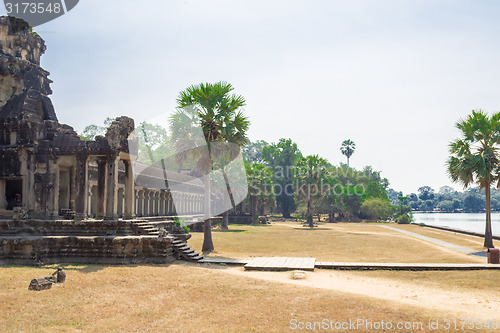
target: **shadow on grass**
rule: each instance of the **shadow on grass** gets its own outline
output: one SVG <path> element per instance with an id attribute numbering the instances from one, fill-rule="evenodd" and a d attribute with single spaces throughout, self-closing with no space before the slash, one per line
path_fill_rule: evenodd
<path id="1" fill-rule="evenodd" d="M 486 251 L 480 251 L 471 253 L 469 254 L 471 255 L 487 258 L 488 256 Z"/>
<path id="2" fill-rule="evenodd" d="M 300 228 L 292 228 L 295 230 L 303 230 L 307 231 L 324 230 L 332 230 L 328 228 L 314 227 L 315 228 L 306 227 L 302 227 Z"/>
<path id="3" fill-rule="evenodd" d="M 76 271 L 82 273 L 94 273 L 105 269 L 109 267 L 128 267 L 132 268 L 137 267 L 144 267 L 148 266 L 153 267 L 167 267 L 171 265 L 171 263 L 167 264 L 103 264 L 93 264 L 71 263 L 55 263 L 53 264 L 48 264 L 39 266 L 19 265 L 4 265 L 0 267 L 11 268 L 26 268 L 38 270 L 57 270 L 58 267 L 62 267 L 64 271 Z"/>
<path id="4" fill-rule="evenodd" d="M 224 233 L 231 232 L 244 232 L 248 230 L 238 229 L 229 229 L 227 230 L 212 230 L 212 232 L 220 232 Z"/>

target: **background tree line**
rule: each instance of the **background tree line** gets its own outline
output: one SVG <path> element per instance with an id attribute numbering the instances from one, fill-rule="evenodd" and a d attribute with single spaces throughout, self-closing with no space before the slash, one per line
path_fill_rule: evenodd
<path id="1" fill-rule="evenodd" d="M 366 166 L 361 171 L 342 163 L 336 166 L 317 155 L 304 156 L 292 140 L 282 138 L 279 142 L 270 144 L 262 140 L 249 143 L 243 147 L 243 153 L 247 166 L 248 181 L 251 185 L 250 199 L 253 205 L 265 204 L 268 208 L 259 210 L 283 215 L 283 217 L 290 217 L 292 213 L 305 216 L 309 224 L 312 224 L 312 217 L 327 213 L 330 221 L 356 221 L 362 219 L 385 219 L 395 218 L 401 215 L 408 215 L 410 208 L 400 203 L 392 203 L 387 194 L 389 182 L 370 166 Z M 352 156 L 355 146 L 351 140 L 347 140 L 342 143 L 341 152 L 348 158 Z M 271 191 L 257 191 L 264 188 L 273 190 Z M 317 189 L 314 191 L 304 191 L 303 189 Z M 346 146 L 350 147 L 346 155 Z M 271 205 L 275 199 L 275 206 Z"/>
<path id="2" fill-rule="evenodd" d="M 434 211 L 445 212 L 470 212 L 475 213 L 484 212 L 486 199 L 485 191 L 482 191 L 477 188 L 470 188 L 464 191 L 457 191 L 451 187 L 447 186 L 443 186 L 437 192 L 429 186 L 423 186 L 418 189 L 418 193 L 413 193 L 406 195 L 405 204 L 410 206 L 412 210 L 417 211 L 430 212 Z M 500 211 L 500 190 L 493 188 L 491 190 L 491 209 L 494 211 Z M 397 197 L 402 197 L 402 193 L 389 188 L 388 193 L 389 198 L 395 205 L 398 201 Z"/>

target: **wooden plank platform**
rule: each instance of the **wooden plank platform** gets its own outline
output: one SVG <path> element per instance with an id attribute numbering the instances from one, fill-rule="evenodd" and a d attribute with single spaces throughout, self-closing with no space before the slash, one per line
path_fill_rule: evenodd
<path id="1" fill-rule="evenodd" d="M 245 270 L 275 271 L 300 270 L 313 271 L 315 267 L 316 258 L 304 258 L 282 257 L 263 257 L 261 258 L 256 258 L 251 260 L 244 266 Z"/>
<path id="2" fill-rule="evenodd" d="M 362 263 L 356 262 L 352 263 L 346 262 L 316 262 L 315 266 L 316 268 L 346 270 L 399 270 L 418 271 L 431 270 L 435 271 L 440 270 L 500 270 L 500 265 L 488 264 L 458 264 L 436 263 Z"/>
<path id="3" fill-rule="evenodd" d="M 199 263 L 221 264 L 238 265 L 244 265 L 248 263 L 250 261 L 248 260 L 231 259 L 221 258 L 206 258 L 199 260 L 198 263 Z"/>

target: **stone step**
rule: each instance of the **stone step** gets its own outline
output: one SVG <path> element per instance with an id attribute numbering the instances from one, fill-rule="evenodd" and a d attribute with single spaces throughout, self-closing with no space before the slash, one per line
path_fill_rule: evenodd
<path id="1" fill-rule="evenodd" d="M 200 253 L 196 252 L 195 253 L 193 249 L 193 252 L 189 253 L 185 253 L 187 256 L 191 258 L 196 257 L 200 255 Z"/>
<path id="2" fill-rule="evenodd" d="M 198 261 L 203 259 L 204 257 L 201 255 L 198 256 L 190 258 L 192 261 Z"/>
<path id="3" fill-rule="evenodd" d="M 182 251 L 190 249 L 190 247 L 186 245 L 182 246 L 176 246 L 174 243 L 174 247 L 178 250 Z"/>

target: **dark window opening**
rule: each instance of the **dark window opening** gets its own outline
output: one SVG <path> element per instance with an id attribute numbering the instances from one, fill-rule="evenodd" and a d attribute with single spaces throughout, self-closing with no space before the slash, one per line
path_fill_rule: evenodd
<path id="1" fill-rule="evenodd" d="M 22 179 L 17 179 L 15 180 L 6 180 L 5 191 L 5 202 L 7 210 L 13 210 L 14 207 L 22 207 L 22 188 L 23 186 Z"/>

